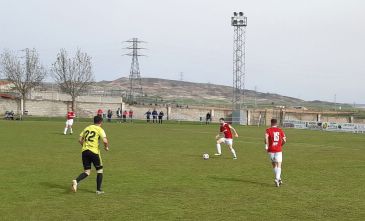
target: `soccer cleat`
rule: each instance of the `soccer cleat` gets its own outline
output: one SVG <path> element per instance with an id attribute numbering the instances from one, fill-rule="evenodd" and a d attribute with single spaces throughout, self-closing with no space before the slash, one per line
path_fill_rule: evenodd
<path id="1" fill-rule="evenodd" d="M 283 182 L 280 178 L 279 183 L 280 187 L 283 183 Z"/>
<path id="2" fill-rule="evenodd" d="M 104 194 L 106 192 L 97 190 L 96 193 L 98 195 Z"/>
<path id="3" fill-rule="evenodd" d="M 233 160 L 237 160 L 237 157 L 233 157 Z"/>
<path id="4" fill-rule="evenodd" d="M 276 187 L 279 187 L 280 185 L 280 181 L 276 179 L 274 181 Z"/>
<path id="5" fill-rule="evenodd" d="M 213 155 L 217 156 L 221 156 L 221 154 L 220 153 L 216 153 Z"/>
<path id="6" fill-rule="evenodd" d="M 72 184 L 71 189 L 74 193 L 75 191 L 76 193 L 77 189 L 78 184 L 76 180 L 72 180 Z"/>

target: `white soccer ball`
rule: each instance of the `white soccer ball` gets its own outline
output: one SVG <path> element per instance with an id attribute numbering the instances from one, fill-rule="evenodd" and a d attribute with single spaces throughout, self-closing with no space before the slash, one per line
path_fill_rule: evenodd
<path id="1" fill-rule="evenodd" d="M 205 153 L 203 155 L 203 159 L 206 160 L 210 159 L 209 158 L 209 154 Z"/>

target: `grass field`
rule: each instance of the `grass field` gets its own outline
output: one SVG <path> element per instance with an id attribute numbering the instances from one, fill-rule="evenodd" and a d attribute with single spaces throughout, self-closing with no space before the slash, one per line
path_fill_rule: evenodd
<path id="1" fill-rule="evenodd" d="M 0 193 L 0 220 L 210 220 L 365 220 L 365 134 L 332 133 L 298 130 L 286 130 L 288 141 L 284 154 L 283 176 L 284 184 L 279 188 L 274 187 L 273 175 L 268 158 L 264 150 L 263 139 L 264 128 L 244 127 L 236 127 L 240 137 L 234 141 L 239 160 L 232 160 L 230 152 L 223 148 L 223 156 L 218 158 L 213 156 L 215 150 L 214 137 L 218 129 L 218 125 L 171 124 L 157 125 L 141 123 L 127 124 L 105 123 L 104 127 L 111 143 L 109 152 L 102 151 L 104 166 L 104 179 L 103 188 L 106 193 L 97 197 L 95 193 L 95 172 L 81 183 L 77 193 L 70 193 L 70 182 L 82 171 L 80 148 L 77 142 L 79 132 L 88 124 L 84 122 L 76 122 L 74 126 L 74 135 L 62 135 L 64 121 L 0 121 L 1 146 Z M 211 159 L 203 160 L 201 155 L 206 152 L 211 155 Z"/>

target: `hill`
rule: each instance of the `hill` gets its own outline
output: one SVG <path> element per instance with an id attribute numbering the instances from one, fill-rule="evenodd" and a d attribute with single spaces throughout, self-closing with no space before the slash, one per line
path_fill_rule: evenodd
<path id="1" fill-rule="evenodd" d="M 155 102 L 174 103 L 184 105 L 205 105 L 224 106 L 229 107 L 232 100 L 233 87 L 206 83 L 198 83 L 182 81 L 153 78 L 142 78 L 142 85 L 145 96 L 145 102 Z M 261 107 L 284 106 L 288 107 L 297 106 L 304 106 L 313 109 L 333 109 L 336 105 L 330 102 L 316 101 L 306 101 L 292 97 L 284 96 L 277 94 L 257 92 L 252 90 L 245 90 L 244 93 L 245 105 L 249 107 Z M 111 81 L 100 81 L 97 85 L 107 89 L 122 90 L 125 95 L 128 90 L 129 84 L 128 78 L 124 77 Z M 337 105 L 337 107 L 341 106 L 342 108 L 346 109 L 353 108 L 349 105 L 345 104 Z"/>

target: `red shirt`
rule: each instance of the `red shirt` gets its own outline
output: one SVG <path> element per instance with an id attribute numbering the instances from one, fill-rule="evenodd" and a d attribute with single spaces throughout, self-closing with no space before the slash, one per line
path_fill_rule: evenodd
<path id="1" fill-rule="evenodd" d="M 267 129 L 266 128 L 266 133 L 268 136 L 268 150 L 266 151 L 273 153 L 278 152 L 282 152 L 283 140 L 283 139 L 285 136 L 284 132 L 280 128 L 276 127 L 272 127 Z"/>
<path id="2" fill-rule="evenodd" d="M 100 108 L 97 112 L 97 115 L 102 115 L 103 114 L 103 110 L 101 109 Z"/>
<path id="3" fill-rule="evenodd" d="M 74 119 L 75 115 L 76 114 L 72 111 L 68 111 L 70 112 L 67 112 L 67 119 L 69 120 L 70 119 Z"/>
<path id="4" fill-rule="evenodd" d="M 220 127 L 220 132 L 224 133 L 225 138 L 230 139 L 232 139 L 232 133 L 228 123 L 223 123 Z"/>
<path id="5" fill-rule="evenodd" d="M 133 111 L 129 111 L 129 116 L 133 116 Z"/>

